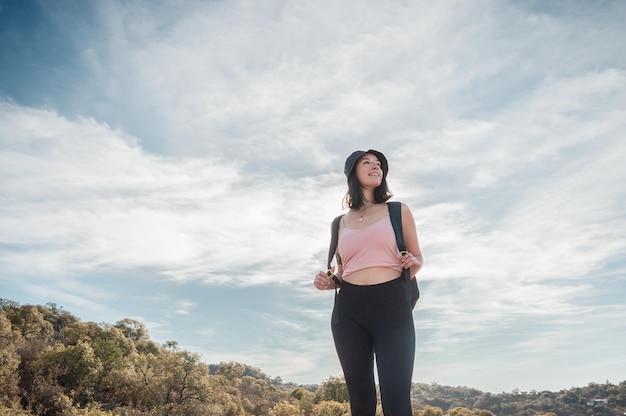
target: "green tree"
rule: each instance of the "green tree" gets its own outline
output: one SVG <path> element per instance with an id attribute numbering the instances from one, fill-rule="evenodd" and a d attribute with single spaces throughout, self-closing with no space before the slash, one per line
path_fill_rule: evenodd
<path id="1" fill-rule="evenodd" d="M 162 346 L 162 347 L 171 351 L 177 351 L 179 350 L 179 346 L 178 342 L 171 340 L 167 340 Z"/>
<path id="2" fill-rule="evenodd" d="M 315 403 L 315 394 L 301 387 L 294 389 L 290 394 L 291 397 L 299 402 L 299 407 L 303 410 L 305 415 L 312 415 L 313 407 Z"/>
<path id="3" fill-rule="evenodd" d="M 78 322 L 74 322 L 67 325 L 62 331 L 62 338 L 66 344 L 75 344 L 81 340 L 89 343 L 92 347 L 96 356 L 101 360 L 103 367 L 103 372 L 106 373 L 114 369 L 121 369 L 124 365 L 125 357 L 131 354 L 134 350 L 134 342 L 125 335 L 123 331 L 116 327 L 105 325 L 99 325 L 93 322 L 84 323 Z"/>
<path id="4" fill-rule="evenodd" d="M 143 354 L 136 352 L 129 356 L 126 360 L 128 367 L 124 373 L 116 372 L 111 372 L 112 382 L 116 385 L 123 385 L 128 386 L 121 391 L 116 391 L 116 402 L 121 403 L 131 403 L 134 407 L 145 408 L 155 407 L 161 403 L 156 385 L 158 385 L 160 374 L 158 357 L 151 353 Z"/>
<path id="5" fill-rule="evenodd" d="M 329 401 L 322 401 L 314 405 L 312 413 L 312 416 L 346 416 L 350 415 L 350 408 L 349 403 L 345 402 Z"/>
<path id="6" fill-rule="evenodd" d="M 127 383 L 131 388 L 127 389 L 132 392 L 125 397 L 118 397 L 118 402 L 132 403 L 134 407 L 163 414 L 194 416 L 219 415 L 239 416 L 244 414 L 243 405 L 240 392 L 236 385 L 239 381 L 230 380 L 222 375 L 209 375 L 207 366 L 200 362 L 199 355 L 185 351 L 171 351 L 160 347 L 158 354 L 134 352 L 129 358 L 129 367 L 126 373 L 116 372 L 120 378 L 119 382 Z"/>
<path id="7" fill-rule="evenodd" d="M 458 407 L 454 407 L 449 410 L 447 414 L 449 416 L 473 416 L 473 413 L 470 409 Z"/>
<path id="8" fill-rule="evenodd" d="M 441 408 L 427 405 L 421 410 L 416 411 L 418 412 L 413 412 L 418 416 L 443 416 L 443 411 Z"/>
<path id="9" fill-rule="evenodd" d="M 50 381 L 53 382 L 64 388 L 64 393 L 74 401 L 74 403 L 83 405 L 92 401 L 93 388 L 98 380 L 102 369 L 101 361 L 97 358 L 90 344 L 84 341 L 78 341 L 76 345 L 66 346 L 62 344 L 46 347 L 42 353 L 37 364 L 40 374 Z"/>
<path id="10" fill-rule="evenodd" d="M 94 334 L 89 337 L 89 342 L 93 349 L 95 354 L 101 362 L 103 367 L 103 371 L 105 374 L 114 369 L 118 370 L 123 368 L 125 364 L 125 358 L 133 352 L 134 348 L 132 341 L 128 339 L 123 335 L 122 331 L 114 327 L 101 328 Z"/>
<path id="11" fill-rule="evenodd" d="M 55 333 L 60 333 L 66 326 L 70 324 L 78 321 L 78 318 L 73 315 L 67 311 L 63 310 L 63 308 L 58 306 L 54 303 L 47 303 L 45 308 L 40 306 L 38 309 L 44 314 L 44 319 L 51 324 Z"/>
<path id="12" fill-rule="evenodd" d="M 82 341 L 73 346 L 66 346 L 60 343 L 45 346 L 41 348 L 38 341 L 30 341 L 26 343 L 27 348 L 22 349 L 21 384 L 23 391 L 22 401 L 35 413 L 41 415 L 54 415 L 59 414 L 71 407 L 72 403 L 84 404 L 90 402 L 93 391 L 101 366 L 89 344 Z"/>
<path id="13" fill-rule="evenodd" d="M 62 416 L 118 416 L 112 412 L 102 410 L 100 404 L 91 404 L 87 406 L 82 408 L 71 407 L 63 412 Z"/>
<path id="14" fill-rule="evenodd" d="M 165 399 L 167 403 L 174 403 L 179 406 L 189 401 L 203 401 L 206 397 L 208 393 L 203 378 L 208 375 L 208 370 L 200 361 L 200 355 L 184 351 L 178 352 L 164 352 L 162 355 L 166 365 L 164 378 L 166 390 Z"/>
<path id="15" fill-rule="evenodd" d="M 246 370 L 245 365 L 237 362 L 222 362 L 216 370 L 215 374 L 223 376 L 227 379 L 238 384 L 240 379 L 244 374 Z"/>
<path id="16" fill-rule="evenodd" d="M 123 334 L 128 338 L 136 342 L 148 340 L 148 332 L 145 326 L 140 322 L 136 320 L 129 318 L 125 318 L 115 323 L 117 324 L 113 325 L 122 331 Z"/>
<path id="17" fill-rule="evenodd" d="M 270 409 L 268 413 L 271 416 L 302 416 L 305 414 L 298 404 L 293 404 L 286 402 L 280 402 Z"/>
<path id="18" fill-rule="evenodd" d="M 32 416 L 32 414 L 31 413 L 24 410 L 17 406 L 11 407 L 7 407 L 1 404 L 0 405 L 0 415 L 5 416 Z"/>
<path id="19" fill-rule="evenodd" d="M 26 340 L 31 340 L 35 339 L 44 340 L 51 340 L 54 332 L 52 324 L 46 321 L 43 314 L 36 306 L 28 305 L 17 307 L 10 305 L 3 308 L 14 329 L 17 329 L 20 333 L 22 338 Z"/>
<path id="20" fill-rule="evenodd" d="M 343 378 L 339 377 L 335 377 L 331 376 L 321 384 L 316 393 L 316 402 L 329 401 L 333 401 L 342 403 L 345 402 L 349 402 L 349 397 L 348 393 L 347 386 Z"/>
<path id="21" fill-rule="evenodd" d="M 238 389 L 228 380 L 224 376 L 218 375 L 208 376 L 209 396 L 208 403 L 220 409 L 222 413 L 219 415 L 232 416 L 241 416 L 245 414 L 243 403 Z"/>
<path id="22" fill-rule="evenodd" d="M 579 402 L 579 398 L 577 394 L 576 393 L 572 391 L 568 391 L 568 392 L 560 396 L 562 401 L 565 403 L 570 404 L 575 404 Z"/>
<path id="23" fill-rule="evenodd" d="M 259 414 L 267 414 L 269 409 L 278 403 L 272 400 L 272 394 L 277 390 L 272 386 L 270 390 L 270 387 L 266 380 L 256 378 L 249 376 L 242 376 L 236 384 L 237 384 L 244 401 L 244 407 L 247 412 L 255 415 Z"/>
<path id="24" fill-rule="evenodd" d="M 16 406 L 19 398 L 19 376 L 18 369 L 20 362 L 20 358 L 16 351 L 16 341 L 21 337 L 19 333 L 12 330 L 12 326 L 4 310 L 0 310 L 0 405 L 9 408 Z"/>

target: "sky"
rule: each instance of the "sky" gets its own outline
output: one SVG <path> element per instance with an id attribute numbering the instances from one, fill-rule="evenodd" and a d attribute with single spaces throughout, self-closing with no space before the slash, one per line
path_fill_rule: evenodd
<path id="1" fill-rule="evenodd" d="M 626 379 L 626 96 L 626 1 L 401 0 L 379 1 L 200 0 L 158 1 L 0 0 L 0 296 L 24 305 L 54 303 L 83 320 L 111 324 L 129 317 L 144 322 L 153 341 L 173 340 L 208 363 L 240 361 L 286 382 L 314 385 L 341 374 L 329 327 L 334 292 L 313 289 L 313 276 L 325 267 L 332 218 L 344 211 L 344 160 L 353 150 L 374 148 L 389 159 L 388 183 L 396 199 L 409 205 L 414 216 L 426 265 L 417 276 L 422 294 L 414 313 L 417 343 L 413 382 L 472 387 L 489 392 L 557 390 Z"/>

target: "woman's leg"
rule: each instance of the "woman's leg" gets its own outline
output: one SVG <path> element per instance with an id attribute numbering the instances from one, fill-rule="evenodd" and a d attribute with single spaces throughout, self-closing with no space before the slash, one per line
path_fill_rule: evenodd
<path id="1" fill-rule="evenodd" d="M 385 416 L 411 416 L 412 412 L 411 408 L 410 393 L 412 382 L 412 373 L 414 361 L 415 341 L 413 325 L 411 321 L 410 329 L 407 325 L 402 331 L 387 330 L 380 333 L 376 345 L 376 357 L 382 405 Z"/>
<path id="2" fill-rule="evenodd" d="M 400 292 L 401 298 L 382 306 L 379 310 L 380 318 L 377 328 L 374 341 L 382 405 L 385 416 L 412 416 L 410 396 L 415 350 L 415 331 L 411 307 L 404 297 L 405 291 Z"/>
<path id="3" fill-rule="evenodd" d="M 362 313 L 363 305 L 354 304 L 347 290 L 343 289 L 344 293 L 340 293 L 333 314 L 337 314 L 338 320 L 334 319 L 331 326 L 336 349 L 343 371 L 350 399 L 351 410 L 352 416 L 375 416 L 377 399 L 373 368 L 374 362 L 374 350 L 371 336 L 358 320 L 358 316 Z"/>

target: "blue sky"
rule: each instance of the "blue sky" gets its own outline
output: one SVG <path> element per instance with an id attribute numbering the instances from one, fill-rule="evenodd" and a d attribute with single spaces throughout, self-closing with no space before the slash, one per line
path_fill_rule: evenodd
<path id="1" fill-rule="evenodd" d="M 212 363 L 235 360 L 260 368 L 268 375 L 297 383 L 318 383 L 340 372 L 329 329 L 332 293 L 313 290 L 312 278 L 325 264 L 330 222 L 342 209 L 344 159 L 352 150 L 374 148 L 386 153 L 390 163 L 389 183 L 394 195 L 413 209 L 426 264 L 418 277 L 423 295 L 413 314 L 418 335 L 414 382 L 464 385 L 487 391 L 552 390 L 626 379 L 626 213 L 626 2 L 620 1 L 469 1 L 175 1 L 109 1 L 105 2 L 0 0 L 0 296 L 25 304 L 56 303 L 86 321 L 113 323 L 128 316 L 143 321 L 155 341 L 173 340 Z"/>

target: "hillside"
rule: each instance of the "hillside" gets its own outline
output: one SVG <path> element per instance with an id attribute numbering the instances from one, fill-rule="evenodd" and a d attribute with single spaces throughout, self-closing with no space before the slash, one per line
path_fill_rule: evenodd
<path id="1" fill-rule="evenodd" d="M 75 416 L 149 416 L 174 415 L 199 416 L 224 415 L 325 416 L 350 414 L 346 388 L 341 378 L 331 377 L 317 385 L 299 385 L 269 377 L 260 370 L 242 363 L 230 362 L 206 365 L 198 354 L 180 349 L 174 340 L 161 345 L 151 340 L 144 324 L 132 319 L 124 319 L 113 324 L 85 322 L 54 304 L 38 305 L 22 305 L 10 300 L 0 299 L 0 415 L 15 416 L 52 415 Z M 414 416 L 438 416 L 541 415 L 545 416 L 622 415 L 626 410 L 626 380 L 617 385 L 592 383 L 587 386 L 554 392 L 518 392 L 494 394 L 466 387 L 451 387 L 434 384 L 413 384 Z"/>

